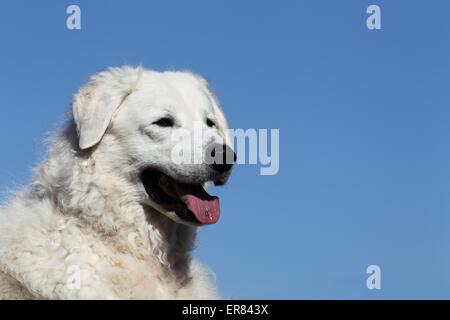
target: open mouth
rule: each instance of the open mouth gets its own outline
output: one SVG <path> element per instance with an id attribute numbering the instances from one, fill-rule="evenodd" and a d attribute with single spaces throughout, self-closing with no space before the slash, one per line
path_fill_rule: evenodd
<path id="1" fill-rule="evenodd" d="M 201 184 L 189 184 L 178 182 L 161 172 L 153 169 L 147 169 L 142 174 L 142 182 L 149 197 L 154 201 L 169 211 L 174 211 L 181 220 L 198 225 L 213 224 L 217 222 L 220 216 L 220 205 L 218 197 L 209 195 L 205 190 Z"/>

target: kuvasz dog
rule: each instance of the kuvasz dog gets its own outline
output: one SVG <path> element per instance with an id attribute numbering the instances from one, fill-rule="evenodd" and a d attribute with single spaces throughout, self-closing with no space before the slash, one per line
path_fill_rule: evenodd
<path id="1" fill-rule="evenodd" d="M 220 214 L 219 199 L 208 194 L 204 189 L 210 184 L 223 185 L 229 178 L 236 155 L 231 149 L 226 120 L 215 97 L 202 77 L 188 72 L 159 72 L 125 66 L 118 68 L 111 68 L 96 75 L 73 97 L 72 114 L 65 129 L 53 141 L 47 157 L 35 172 L 35 181 L 3 206 L 0 212 L 0 299 L 213 299 L 218 297 L 210 272 L 191 256 L 199 227 L 217 222 Z M 190 162 L 175 160 L 181 141 L 183 146 L 189 145 L 188 140 L 175 137 L 193 134 L 199 126 L 202 130 L 200 146 L 180 150 L 202 160 Z"/>

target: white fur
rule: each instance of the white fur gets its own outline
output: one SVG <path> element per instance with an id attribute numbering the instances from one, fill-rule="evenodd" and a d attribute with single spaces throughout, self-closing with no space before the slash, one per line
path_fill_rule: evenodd
<path id="1" fill-rule="evenodd" d="M 168 137 L 170 129 L 151 126 L 152 122 L 165 112 L 176 114 L 183 128 L 191 131 L 193 122 L 204 121 L 205 116 L 213 117 L 217 128 L 205 127 L 213 138 L 229 140 L 225 133 L 227 124 L 215 98 L 208 88 L 205 80 L 193 74 L 184 72 L 158 72 L 128 67 L 109 69 L 92 77 L 73 99 L 73 115 L 64 131 L 54 139 L 47 158 L 36 171 L 35 182 L 18 194 L 0 210 L 0 299 L 202 299 L 217 298 L 216 290 L 210 280 L 209 271 L 190 256 L 195 244 L 197 228 L 177 222 L 173 215 L 149 200 L 139 179 L 139 171 L 146 165 L 155 165 L 180 180 L 203 181 L 207 171 L 205 165 L 181 166 L 170 162 L 169 151 L 173 146 Z"/>

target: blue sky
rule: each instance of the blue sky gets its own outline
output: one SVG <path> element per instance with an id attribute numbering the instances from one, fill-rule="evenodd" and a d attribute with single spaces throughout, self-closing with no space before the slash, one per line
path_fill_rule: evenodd
<path id="1" fill-rule="evenodd" d="M 207 77 L 221 100 L 232 128 L 280 128 L 280 172 L 274 176 L 259 176 L 259 166 L 237 165 L 229 185 L 212 191 L 221 196 L 223 214 L 219 223 L 202 230 L 197 256 L 215 271 L 222 296 L 229 298 L 313 299 L 450 298 L 450 92 L 450 3 L 446 1 L 315 0 L 305 1 L 136 1 L 44 1 L 2 0 L 0 7 L 0 144 L 3 150 L 0 160 L 0 189 L 2 193 L 31 181 L 31 170 L 45 153 L 41 142 L 47 133 L 65 119 L 72 94 L 82 85 L 89 75 L 110 66 L 128 64 L 157 69 L 189 69 Z M 382 12 L 382 31 L 369 31 L 366 27 L 366 9 L 370 3 L 380 5 Z M 66 30 L 66 6 L 78 4 L 82 11 L 82 30 Z M 380 265 L 382 271 L 381 290 L 367 290 L 366 285 L 366 267 L 372 264 Z"/>

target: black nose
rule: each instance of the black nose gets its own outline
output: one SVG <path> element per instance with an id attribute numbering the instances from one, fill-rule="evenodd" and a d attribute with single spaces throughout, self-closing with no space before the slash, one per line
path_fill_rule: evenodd
<path id="1" fill-rule="evenodd" d="M 233 150 L 225 144 L 222 145 L 218 144 L 213 144 L 208 148 L 206 156 L 206 160 L 209 165 L 215 170 L 221 173 L 224 173 L 231 170 L 234 162 L 236 161 L 237 157 Z"/>

